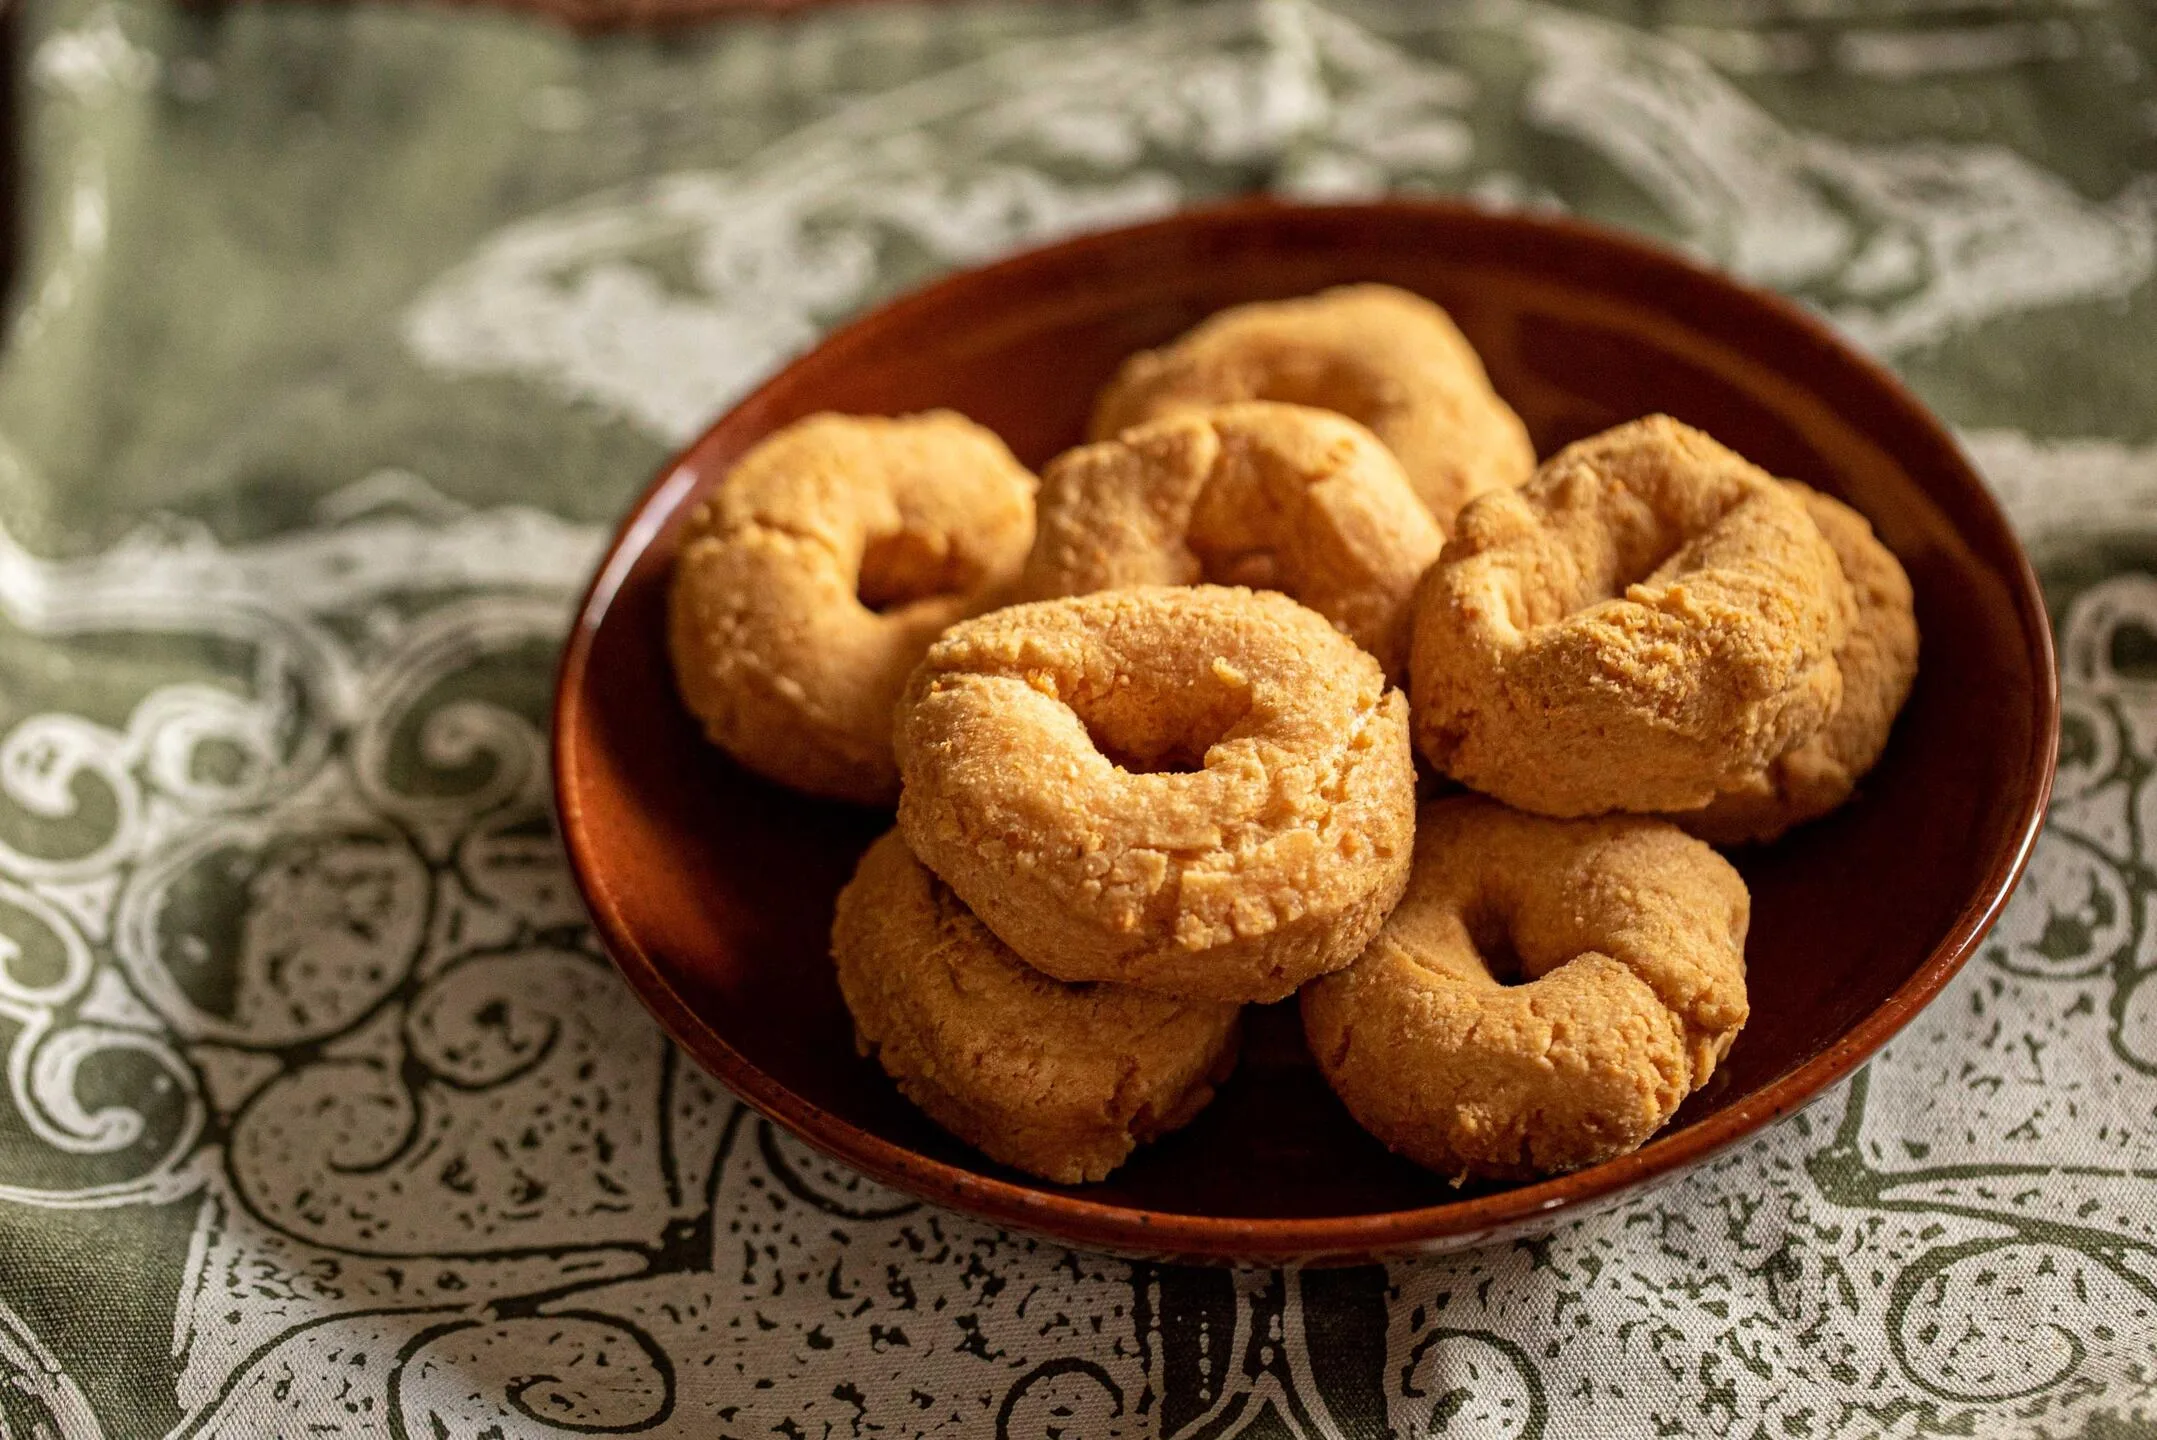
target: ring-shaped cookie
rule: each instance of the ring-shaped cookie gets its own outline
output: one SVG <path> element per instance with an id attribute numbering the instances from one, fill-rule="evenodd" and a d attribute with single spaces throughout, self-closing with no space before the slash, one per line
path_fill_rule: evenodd
<path id="1" fill-rule="evenodd" d="M 1253 401 L 1178 415 L 1063 454 L 1045 469 L 1038 499 L 1035 541 L 1018 590 L 1026 598 L 1049 598 L 1144 584 L 1184 585 L 1203 582 L 1282 591 L 1319 613 L 1374 656 L 1396 680 L 1405 673 L 1411 592 L 1443 545 L 1443 535 L 1413 492 L 1395 457 L 1368 430 L 1340 415 L 1303 406 Z"/>
<path id="2" fill-rule="evenodd" d="M 1493 389 L 1479 357 L 1442 307 L 1409 292 L 1382 284 L 1340 286 L 1304 298 L 1239 305 L 1210 317 L 1167 347 L 1130 356 L 1097 400 L 1090 432 L 1096 440 L 1113 438 L 1132 426 L 1182 411 L 1244 400 L 1269 400 L 1313 406 L 1343 414 L 1371 429 L 1397 456 L 1415 491 L 1442 527 L 1448 527 L 1463 504 L 1484 490 L 1521 484 L 1535 467 L 1535 453 L 1524 425 Z"/>
<path id="3" fill-rule="evenodd" d="M 861 1052 L 878 1060 L 903 1093 L 943 1128 L 1002 1162 L 1062 1184 L 1103 1179 L 1141 1143 L 1184 1125 L 1204 1107 L 1236 1062 L 1240 1007 L 1167 997 L 1120 986 L 1060 984 L 1025 965 L 916 859 L 895 830 L 871 845 L 838 900 L 831 948 Z"/>
<path id="4" fill-rule="evenodd" d="M 1855 610 L 1836 658 L 1842 681 L 1841 701 L 1830 719 L 1812 737 L 1784 752 L 1738 787 L 1721 794 L 1705 808 L 1670 817 L 1690 833 L 1716 844 L 1762 843 L 1841 806 L 1878 760 L 1917 674 L 1919 640 L 1910 582 L 1898 560 L 1875 536 L 1867 520 L 1845 504 L 1793 481 L 1785 482 L 1802 500 L 1835 554 L 1855 597 Z"/>
<path id="5" fill-rule="evenodd" d="M 1454 536 L 1419 590 L 1410 666 L 1419 747 L 1437 770 L 1520 808 L 1558 816 L 1699 809 L 1820 729 L 1840 701 L 1841 681 L 1835 657 L 1855 602 L 1832 549 L 1794 491 L 1697 430 L 1657 415 L 1568 446 L 1521 489 L 1487 493 L 1463 511 Z"/>
<path id="6" fill-rule="evenodd" d="M 1520 814 L 1474 796 L 1426 805 L 1419 819 L 1415 864 L 1406 895 L 1369 948 L 1350 968 L 1306 986 L 1300 1002 L 1309 1048 L 1333 1088 L 1360 1124 L 1397 1152 L 1448 1177 L 1518 1178 L 1579 1168 L 1638 1148 L 1710 1077 L 1748 1016 L 1743 950 L 1749 918 L 1749 895 L 1737 872 L 1708 846 L 1658 819 L 1631 816 L 1569 821 Z"/>
<path id="7" fill-rule="evenodd" d="M 1034 480 L 993 433 L 952 412 L 933 412 L 896 419 L 816 414 L 776 432 L 743 456 L 687 523 L 670 591 L 669 642 L 678 688 L 712 740 L 751 770 L 811 794 L 865 803 L 889 803 L 898 788 L 890 741 L 892 709 L 909 673 L 931 641 L 952 622 L 996 604 L 1015 580 L 1032 540 Z"/>
<path id="8" fill-rule="evenodd" d="M 1349 963 L 1398 897 L 1412 847 L 1414 779 L 1404 696 L 1388 688 L 1377 662 L 1314 613 L 1277 593 L 1204 586 L 1135 588 L 1014 606 L 956 626 L 931 647 L 900 706 L 895 737 L 904 782 L 898 820 L 911 848 L 1027 963 L 1063 981 L 1113 981 L 1195 998 L 1264 1002 L 1284 997 L 1309 978 Z"/>

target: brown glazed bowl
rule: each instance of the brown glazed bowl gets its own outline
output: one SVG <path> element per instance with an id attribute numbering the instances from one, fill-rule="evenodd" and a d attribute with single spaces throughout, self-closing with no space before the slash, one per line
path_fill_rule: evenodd
<path id="1" fill-rule="evenodd" d="M 1799 309 L 1638 242 L 1577 224 L 1408 201 L 1321 209 L 1248 202 L 1080 238 L 943 280 L 852 323 L 778 373 L 668 466 L 630 514 L 584 601 L 561 666 L 553 739 L 559 818 L 571 863 L 605 947 L 668 1033 L 743 1099 L 817 1148 L 886 1184 L 990 1221 L 1093 1249 L 1157 1258 L 1248 1263 L 1338 1263 L 1477 1243 L 1535 1229 L 1695 1164 L 1801 1104 L 1857 1067 L 1939 992 L 1994 922 L 2031 852 L 2053 777 L 2058 701 L 2049 629 L 2033 574 L 2006 521 L 1949 436 L 1898 383 Z M 1777 474 L 1802 480 L 1858 507 L 1910 571 L 1923 637 L 1922 671 L 1884 759 L 1853 804 L 1770 847 L 1734 855 L 1755 899 L 1749 956 L 1752 1020 L 1712 1082 L 1638 1153 L 1541 1183 L 1460 1189 L 1391 1155 L 1354 1125 L 1305 1054 L 1293 1003 L 1253 1011 L 1243 1066 L 1201 1118 L 1090 1187 L 1053 1187 L 997 1165 L 933 1127 L 854 1048 L 826 949 L 835 892 L 891 815 L 812 801 L 748 776 L 705 742 L 674 694 L 664 642 L 664 598 L 678 531 L 697 499 L 760 437 L 814 410 L 893 414 L 949 406 L 995 429 L 1033 467 L 1080 439 L 1092 398 L 1120 360 L 1231 304 L 1379 280 L 1429 295 L 1454 314 L 1544 453 L 1615 423 L 1660 410 L 1703 428 Z"/>

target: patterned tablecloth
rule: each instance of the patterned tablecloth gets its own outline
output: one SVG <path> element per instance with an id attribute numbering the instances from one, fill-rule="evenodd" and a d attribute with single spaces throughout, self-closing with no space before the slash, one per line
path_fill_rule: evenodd
<path id="1" fill-rule="evenodd" d="M 672 37 L 588 39 L 494 12 L 291 5 L 188 13 L 144 0 L 36 0 L 16 19 L 24 257 L 0 375 L 0 1432 L 12 1436 L 1048 1436 L 2157 1435 L 2157 586 L 2157 46 L 2146 11 L 2036 0 L 1675 0 L 1610 3 L 883 6 L 717 23 Z M 2053 820 L 2008 919 L 1950 990 L 1854 1082 L 1686 1180 L 1541 1239 L 1380 1270 L 1246 1275 L 1128 1265 L 1009 1236 L 868 1186 L 746 1113 L 668 1049 L 592 945 L 550 837 L 542 760 L 551 653 L 606 526 L 673 444 L 834 321 L 926 276 L 1051 236 L 1256 186 L 1312 199 L 1428 189 L 1632 225 L 1807 301 L 1900 371 L 1959 431 L 2039 556 L 2061 642 L 2068 722 Z"/>

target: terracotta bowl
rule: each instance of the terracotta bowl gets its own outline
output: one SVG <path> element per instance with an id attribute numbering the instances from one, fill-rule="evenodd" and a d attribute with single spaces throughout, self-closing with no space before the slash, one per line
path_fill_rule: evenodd
<path id="1" fill-rule="evenodd" d="M 2037 834 L 2053 772 L 2058 706 L 2049 628 L 2032 573 L 2005 520 L 1949 436 L 1895 381 L 1797 308 L 1638 242 L 1576 224 L 1417 203 L 1303 209 L 1251 202 L 1067 242 L 944 280 L 853 323 L 780 372 L 669 465 L 629 515 L 586 598 L 562 662 L 553 741 L 559 815 L 571 862 L 605 946 L 668 1033 L 739 1096 L 819 1149 L 889 1185 L 958 1210 L 1088 1248 L 1183 1260 L 1322 1263 L 1460 1246 L 1537 1227 L 1686 1168 L 1763 1127 L 1853 1070 L 1937 994 L 1995 921 Z M 1910 570 L 1923 634 L 1923 670 L 1885 758 L 1854 804 L 1768 848 L 1735 856 L 1755 897 L 1749 961 L 1753 1017 L 1719 1074 L 1639 1153 L 1543 1183 L 1459 1190 L 1391 1155 L 1352 1124 L 1305 1054 L 1292 1003 L 1253 1011 L 1244 1064 L 1208 1113 L 1098 1185 L 1056 1188 L 999 1166 L 937 1130 L 854 1048 L 826 949 L 834 895 L 890 815 L 811 801 L 749 777 L 703 741 L 674 694 L 663 643 L 664 595 L 679 528 L 700 494 L 766 433 L 818 409 L 887 414 L 950 406 L 995 429 L 1032 466 L 1079 440 L 1092 396 L 1119 361 L 1227 305 L 1368 279 L 1426 293 L 1455 315 L 1545 453 L 1612 424 L 1658 410 L 1700 426 L 1776 473 L 1808 482 L 1860 508 Z"/>

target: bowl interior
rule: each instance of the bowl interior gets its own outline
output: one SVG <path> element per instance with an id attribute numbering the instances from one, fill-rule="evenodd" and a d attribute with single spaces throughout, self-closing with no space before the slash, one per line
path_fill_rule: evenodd
<path id="1" fill-rule="evenodd" d="M 1751 1021 L 1717 1076 L 1622 1178 L 1680 1164 L 1780 1111 L 1860 1057 L 1809 1063 L 1859 1036 L 1868 1051 L 1953 971 L 2010 885 L 2045 792 L 2053 684 L 2043 625 L 2019 550 L 1950 441 L 1898 389 L 1785 306 L 1629 243 L 1578 228 L 1423 205 L 1323 210 L 1243 207 L 1085 239 L 942 283 L 850 327 L 790 366 L 695 444 L 645 498 L 602 572 L 565 665 L 556 739 L 563 827 L 603 935 L 672 1031 L 749 1098 L 810 1129 L 810 1139 L 892 1179 L 894 1153 L 922 1159 L 897 1177 L 966 1204 L 970 1177 L 1011 1182 L 1035 1194 L 1051 1229 L 1058 1196 L 1222 1221 L 1360 1217 L 1427 1206 L 1487 1216 L 1475 1197 L 1392 1157 L 1356 1127 L 1323 1085 L 1304 1050 L 1292 1003 L 1254 1011 L 1242 1069 L 1207 1114 L 1100 1184 L 1065 1193 L 997 1167 L 926 1122 L 854 1048 L 825 947 L 834 894 L 889 816 L 809 801 L 746 775 L 703 741 L 674 695 L 663 642 L 664 595 L 677 532 L 696 496 L 768 431 L 820 408 L 881 414 L 951 406 L 996 429 L 1031 466 L 1079 440 L 1092 396 L 1122 358 L 1227 305 L 1364 279 L 1428 294 L 1455 315 L 1544 453 L 1619 421 L 1660 410 L 1703 428 L 1766 467 L 1845 499 L 1866 514 L 1911 573 L 1923 639 L 1922 673 L 1885 758 L 1852 805 L 1771 847 L 1734 855 L 1752 890 Z M 1587 1198 L 1617 1183 L 1590 1171 L 1542 1187 L 1555 1200 Z"/>

